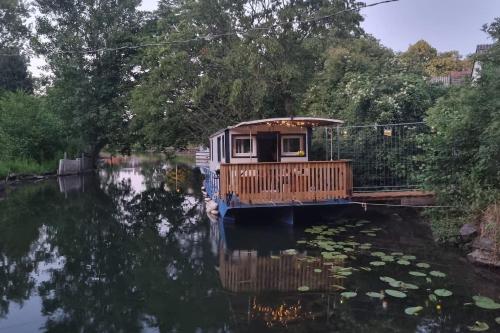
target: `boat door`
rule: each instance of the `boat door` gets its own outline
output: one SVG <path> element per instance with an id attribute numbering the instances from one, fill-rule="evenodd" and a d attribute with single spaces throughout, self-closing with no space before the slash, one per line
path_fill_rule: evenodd
<path id="1" fill-rule="evenodd" d="M 279 132 L 258 132 L 256 137 L 257 141 L 257 154 L 258 162 L 278 162 L 280 158 L 279 153 Z"/>

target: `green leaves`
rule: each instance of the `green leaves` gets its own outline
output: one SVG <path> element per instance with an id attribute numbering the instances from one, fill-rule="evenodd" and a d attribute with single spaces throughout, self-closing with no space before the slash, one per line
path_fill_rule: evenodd
<path id="1" fill-rule="evenodd" d="M 385 292 L 387 294 L 393 297 L 398 298 L 405 298 L 408 296 L 403 292 L 399 291 L 390 289 L 386 289 Z"/>
<path id="2" fill-rule="evenodd" d="M 450 291 L 445 289 L 438 289 L 434 291 L 434 295 L 435 294 L 440 297 L 448 297 L 454 294 Z"/>
<path id="3" fill-rule="evenodd" d="M 376 292 L 367 292 L 366 295 L 372 298 L 377 298 L 381 299 L 384 298 L 384 295 L 380 293 Z"/>
<path id="4" fill-rule="evenodd" d="M 476 321 L 473 326 L 468 326 L 469 331 L 480 332 L 489 330 L 489 326 L 488 324 L 484 322 Z"/>
<path id="5" fill-rule="evenodd" d="M 371 264 L 369 265 L 376 266 L 384 266 L 386 263 L 382 261 L 373 261 L 369 263 Z"/>
<path id="6" fill-rule="evenodd" d="M 348 299 L 351 298 L 358 296 L 356 292 L 342 292 L 340 295 L 344 298 Z"/>
<path id="7" fill-rule="evenodd" d="M 446 274 L 442 272 L 438 271 L 431 271 L 429 274 L 435 277 L 439 277 L 442 278 L 446 277 Z"/>
<path id="8" fill-rule="evenodd" d="M 405 309 L 405 313 L 409 315 L 418 315 L 421 310 L 422 312 L 423 308 L 422 306 L 416 306 L 414 307 L 409 307 Z"/>
<path id="9" fill-rule="evenodd" d="M 483 296 L 473 296 L 474 304 L 479 307 L 485 309 L 492 310 L 496 310 L 500 309 L 500 304 L 495 302 L 493 299 Z"/>
<path id="10" fill-rule="evenodd" d="M 310 287 L 308 286 L 300 286 L 299 288 L 298 286 L 298 291 L 305 292 L 310 290 Z"/>
<path id="11" fill-rule="evenodd" d="M 410 271 L 409 274 L 414 276 L 421 277 L 425 277 L 427 276 L 426 273 L 415 271 Z"/>

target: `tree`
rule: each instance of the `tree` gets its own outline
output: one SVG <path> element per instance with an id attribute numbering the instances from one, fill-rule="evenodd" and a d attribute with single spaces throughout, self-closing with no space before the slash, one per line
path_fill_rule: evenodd
<path id="1" fill-rule="evenodd" d="M 79 143 L 80 150 L 90 152 L 94 158 L 106 144 L 125 141 L 128 118 L 126 104 L 127 95 L 133 84 L 134 77 L 133 70 L 134 65 L 130 60 L 135 53 L 134 49 L 121 47 L 138 43 L 135 35 L 141 26 L 141 15 L 136 10 L 140 0 L 110 1 L 92 0 L 88 1 L 66 0 L 35 0 L 34 3 L 41 14 L 37 19 L 37 38 L 35 45 L 38 52 L 46 57 L 54 76 L 53 86 L 49 91 L 49 103 L 62 117 Z"/>
<path id="2" fill-rule="evenodd" d="M 22 90 L 30 92 L 32 89 L 32 82 L 27 67 L 28 59 L 22 54 L 21 50 L 26 40 L 29 35 L 29 31 L 25 22 L 28 16 L 28 9 L 25 1 L 13 0 L 8 0 L 0 2 L 0 93 L 2 90 L 11 91 Z"/>
<path id="3" fill-rule="evenodd" d="M 401 54 L 401 58 L 408 68 L 410 70 L 417 73 L 424 73 L 425 66 L 433 59 L 437 57 L 437 50 L 424 40 L 419 40 L 414 44 L 410 45 L 406 52 Z"/>
<path id="4" fill-rule="evenodd" d="M 449 75 L 453 71 L 463 71 L 472 68 L 472 64 L 470 60 L 462 60 L 458 51 L 450 51 L 446 52 L 440 53 L 435 57 L 433 58 L 424 65 L 425 73 L 429 76 L 438 76 Z"/>
<path id="5" fill-rule="evenodd" d="M 133 95 L 132 106 L 136 131 L 147 145 L 158 147 L 184 145 L 190 142 L 203 142 L 210 133 L 240 120 L 273 116 L 293 115 L 299 113 L 302 97 L 315 73 L 322 65 L 323 52 L 328 44 L 351 35 L 359 35 L 362 31 L 358 25 L 362 18 L 357 11 L 345 11 L 346 7 L 354 7 L 355 3 L 349 0 L 341 1 L 322 0 L 314 1 L 275 1 L 253 0 L 227 1 L 161 1 L 154 22 L 159 31 L 150 42 L 173 42 L 171 44 L 144 52 L 141 67 L 144 76 Z M 311 20 L 312 17 L 324 17 L 319 20 Z M 190 40 L 180 44 L 176 40 Z M 331 15 L 342 10 L 342 15 Z"/>

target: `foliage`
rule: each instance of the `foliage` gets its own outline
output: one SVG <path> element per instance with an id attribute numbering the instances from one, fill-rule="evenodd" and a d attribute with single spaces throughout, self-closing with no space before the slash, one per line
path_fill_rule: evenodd
<path id="1" fill-rule="evenodd" d="M 63 133 L 62 124 L 58 116 L 45 107 L 44 98 L 32 96 L 22 92 L 16 93 L 6 93 L 0 97 L 0 146 L 2 149 L 0 157 L 0 161 L 15 160 L 20 160 L 35 161 L 39 163 L 55 159 L 56 155 L 63 147 L 63 143 L 61 138 Z"/>
<path id="2" fill-rule="evenodd" d="M 188 0 L 176 2 L 162 1 L 152 23 L 157 32 L 150 42 L 166 42 L 174 40 L 189 40 L 184 43 L 174 43 L 144 51 L 141 72 L 145 75 L 133 94 L 134 130 L 147 145 L 160 148 L 172 145 L 182 146 L 189 142 L 202 142 L 211 132 L 241 120 L 297 114 L 302 98 L 315 73 L 322 64 L 321 58 L 328 44 L 351 35 L 359 35 L 361 31 L 359 24 L 361 17 L 357 11 L 347 11 L 341 15 L 329 17 L 315 21 L 308 21 L 304 19 L 333 13 L 355 5 L 354 1 L 348 0 L 339 1 L 325 0 L 303 2 L 299 1 L 199 1 Z"/>
<path id="3" fill-rule="evenodd" d="M 428 111 L 426 122 L 435 130 L 434 134 L 424 137 L 424 143 L 426 151 L 425 159 L 427 163 L 424 170 L 426 186 L 437 192 L 438 203 L 456 206 L 457 210 L 433 212 L 439 237 L 451 233 L 455 233 L 464 221 L 477 214 L 489 204 L 499 199 L 500 195 L 500 173 L 498 167 L 500 156 L 500 114 L 499 110 L 500 100 L 498 93 L 500 89 L 500 48 L 498 44 L 482 58 L 483 66 L 481 77 L 475 85 L 457 88 L 452 90 Z"/>
<path id="4" fill-rule="evenodd" d="M 126 97 L 134 79 L 133 66 L 130 59 L 136 51 L 129 49 L 122 49 L 115 51 L 99 50 L 138 43 L 135 34 L 140 30 L 140 15 L 135 8 L 140 4 L 140 0 L 113 1 L 34 0 L 36 8 L 41 14 L 37 19 L 37 38 L 33 44 L 38 52 L 46 56 L 50 67 L 54 75 L 53 88 L 49 90 L 48 104 L 61 116 L 72 133 L 80 143 L 80 149 L 88 151 L 95 156 L 106 144 L 118 141 L 125 142 L 127 137 L 125 130 L 129 117 L 126 106 Z"/>

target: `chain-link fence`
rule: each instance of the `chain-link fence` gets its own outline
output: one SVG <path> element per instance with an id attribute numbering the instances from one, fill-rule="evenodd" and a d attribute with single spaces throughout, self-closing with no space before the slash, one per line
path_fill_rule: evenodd
<path id="1" fill-rule="evenodd" d="M 352 159 L 354 183 L 354 191 L 358 192 L 369 191 L 390 191 L 415 189 L 419 187 L 418 177 L 422 150 L 418 142 L 419 135 L 428 131 L 428 127 L 422 122 L 409 123 L 357 126 L 343 126 L 335 128 L 327 128 L 324 133 L 325 139 L 325 156 L 326 160 L 335 159 Z"/>

